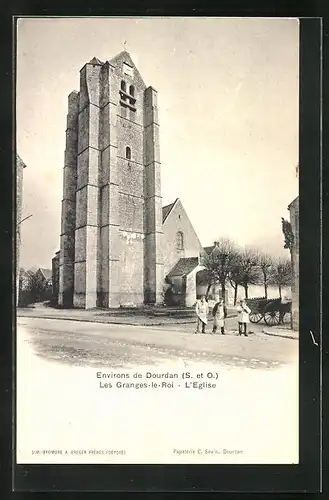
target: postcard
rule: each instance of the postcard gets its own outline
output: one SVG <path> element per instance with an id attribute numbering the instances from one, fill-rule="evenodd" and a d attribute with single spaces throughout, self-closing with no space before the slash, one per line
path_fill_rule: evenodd
<path id="1" fill-rule="evenodd" d="M 80 18 L 21 17 L 17 20 L 16 101 L 17 239 L 16 464 L 299 464 L 299 218 L 299 20 L 291 18 L 106 17 Z"/>

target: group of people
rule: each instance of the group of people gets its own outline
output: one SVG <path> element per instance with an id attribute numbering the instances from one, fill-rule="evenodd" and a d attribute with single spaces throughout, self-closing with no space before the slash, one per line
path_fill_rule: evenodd
<path id="1" fill-rule="evenodd" d="M 225 320 L 227 316 L 227 308 L 223 298 L 220 298 L 218 302 L 214 306 L 212 311 L 213 319 L 213 326 L 211 334 L 215 334 L 219 327 L 221 334 L 225 335 Z M 209 306 L 205 296 L 201 296 L 201 300 L 197 301 L 196 307 L 197 321 L 197 325 L 195 333 L 200 333 L 200 327 L 201 329 L 201 333 L 206 333 L 205 329 L 208 322 Z M 249 315 L 251 311 L 243 298 L 237 307 L 239 335 L 243 335 L 247 336 L 247 324 L 249 321 Z"/>

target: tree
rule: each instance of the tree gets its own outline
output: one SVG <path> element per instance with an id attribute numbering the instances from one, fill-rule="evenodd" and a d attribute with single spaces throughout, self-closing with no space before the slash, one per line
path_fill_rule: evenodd
<path id="1" fill-rule="evenodd" d="M 285 249 L 289 249 L 290 251 L 291 252 L 294 241 L 294 237 L 291 225 L 291 223 L 282 217 L 281 218 L 282 230 L 284 237 L 284 247 Z"/>
<path id="2" fill-rule="evenodd" d="M 236 250 L 236 254 L 230 270 L 228 276 L 229 281 L 231 285 L 234 290 L 234 305 L 236 305 L 238 292 L 238 286 L 241 285 L 242 281 L 242 258 L 241 253 L 237 248 Z"/>
<path id="3" fill-rule="evenodd" d="M 19 276 L 18 283 L 19 293 L 24 289 L 26 280 L 26 270 L 25 272 L 24 268 L 20 268 L 19 271 Z"/>
<path id="4" fill-rule="evenodd" d="M 23 307 L 29 304 L 33 301 L 32 298 L 32 294 L 31 292 L 32 288 L 30 271 L 26 271 L 24 268 L 20 268 L 19 272 L 18 285 L 18 305 Z"/>
<path id="5" fill-rule="evenodd" d="M 42 280 L 37 272 L 29 271 L 28 270 L 27 277 L 26 290 L 28 290 L 30 297 L 30 302 L 38 302 L 44 300 L 46 288 L 46 283 Z"/>
<path id="6" fill-rule="evenodd" d="M 275 261 L 273 266 L 270 278 L 270 283 L 276 286 L 278 286 L 280 299 L 282 297 L 282 288 L 286 286 L 291 286 L 292 278 L 292 268 L 291 261 L 287 259 L 280 258 Z"/>
<path id="7" fill-rule="evenodd" d="M 226 238 L 223 238 L 216 242 L 213 251 L 209 254 L 204 254 L 203 256 L 202 263 L 206 268 L 208 272 L 208 292 L 212 283 L 219 283 L 221 287 L 222 297 L 225 297 L 225 288 L 228 277 L 236 258 L 237 252 L 237 247 L 235 243 Z"/>
<path id="8" fill-rule="evenodd" d="M 267 300 L 267 293 L 270 276 L 273 265 L 273 258 L 267 254 L 263 253 L 259 255 L 259 266 L 261 271 L 262 277 L 265 293 L 265 297 Z"/>
<path id="9" fill-rule="evenodd" d="M 215 261 L 211 255 L 205 254 L 202 257 L 201 263 L 207 268 L 203 271 L 199 271 L 198 276 L 201 275 L 203 279 L 204 283 L 207 283 L 206 298 L 208 298 L 209 292 L 211 288 L 211 286 L 217 283 L 218 283 L 217 270 L 216 262 Z"/>
<path id="10" fill-rule="evenodd" d="M 259 282 L 259 253 L 255 250 L 251 248 L 245 248 L 241 254 L 239 261 L 240 271 L 240 278 L 241 284 L 244 288 L 245 292 L 245 298 L 248 299 L 248 284 L 255 284 Z"/>

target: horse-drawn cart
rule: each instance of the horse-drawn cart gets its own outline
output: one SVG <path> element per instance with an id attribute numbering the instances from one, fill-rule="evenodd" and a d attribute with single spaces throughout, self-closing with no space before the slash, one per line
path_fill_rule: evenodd
<path id="1" fill-rule="evenodd" d="M 291 316 L 291 301 L 283 302 L 280 298 L 276 299 L 256 298 L 258 299 L 247 299 L 247 304 L 251 310 L 249 318 L 252 323 L 257 323 L 264 319 L 265 323 L 269 326 L 275 326 L 284 323 L 285 315 L 290 314 Z"/>

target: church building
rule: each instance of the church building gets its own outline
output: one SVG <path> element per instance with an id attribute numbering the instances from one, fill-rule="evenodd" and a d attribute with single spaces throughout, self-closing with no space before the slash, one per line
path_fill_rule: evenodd
<path id="1" fill-rule="evenodd" d="M 186 283 L 186 277 L 198 271 L 202 246 L 179 199 L 162 208 L 158 107 L 156 89 L 146 85 L 128 52 L 124 51 L 105 63 L 95 57 L 80 70 L 80 89 L 71 93 L 68 98 L 65 159 L 64 166 L 60 250 L 53 259 L 53 282 L 58 281 L 58 304 L 63 307 L 91 308 L 98 307 L 112 308 L 122 306 L 163 303 L 165 282 L 178 280 L 181 288 L 185 277 L 184 297 L 189 295 L 189 301 L 183 300 L 185 306 L 196 302 L 195 275 L 193 283 Z"/>

